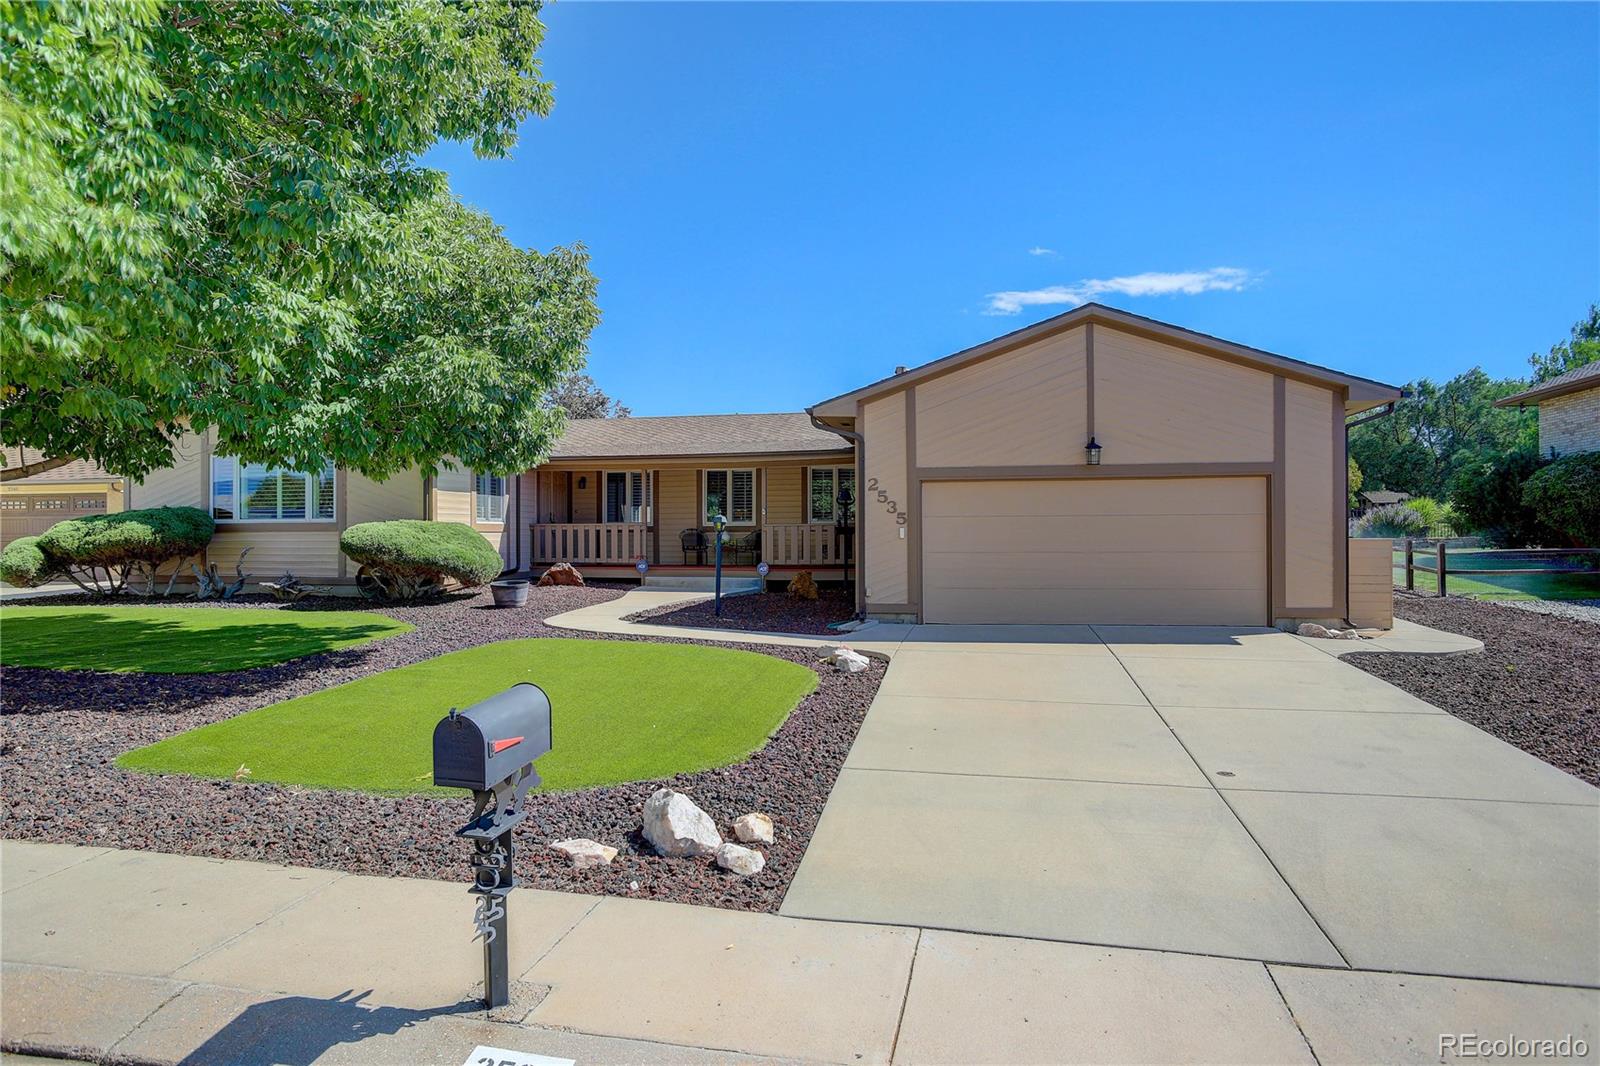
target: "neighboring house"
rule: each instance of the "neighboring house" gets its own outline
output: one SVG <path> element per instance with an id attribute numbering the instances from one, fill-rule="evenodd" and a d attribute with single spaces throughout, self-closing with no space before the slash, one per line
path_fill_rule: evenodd
<path id="1" fill-rule="evenodd" d="M 73 460 L 65 465 L 20 479 L 0 484 L 0 548 L 20 537 L 37 535 L 56 522 L 69 518 L 120 511 L 125 508 L 125 481 L 89 460 Z M 7 465 L 18 466 L 41 461 L 45 456 L 35 449 L 5 446 Z"/>
<path id="2" fill-rule="evenodd" d="M 1354 510 L 1354 514 L 1358 516 L 1362 515 L 1373 508 L 1402 503 L 1412 498 L 1410 493 L 1387 490 L 1370 490 L 1357 493 L 1360 503 Z"/>
<path id="3" fill-rule="evenodd" d="M 1538 409 L 1540 452 L 1552 456 L 1600 451 L 1600 360 L 1569 371 L 1529 389 L 1495 401 L 1498 407 L 1534 407 Z"/>
<path id="4" fill-rule="evenodd" d="M 178 464 L 132 487 L 130 506 L 187 503 L 214 508 L 220 526 L 209 556 L 227 566 L 250 544 L 249 571 L 264 577 L 286 567 L 310 581 L 349 581 L 354 574 L 337 549 L 338 532 L 348 524 L 382 518 L 429 517 L 472 525 L 499 548 L 510 569 L 533 571 L 567 560 L 594 576 L 632 578 L 642 558 L 656 574 L 705 574 L 711 567 L 692 547 L 718 510 L 731 522 L 730 566 L 747 575 L 758 558 L 776 583 L 805 568 L 822 581 L 842 579 L 848 560 L 862 614 L 927 622 L 1265 624 L 1280 620 L 1378 619 L 1389 600 L 1389 559 L 1348 544 L 1345 416 L 1397 400 L 1400 389 L 1092 304 L 793 413 L 580 420 L 572 422 L 547 463 L 507 480 L 451 470 L 428 482 L 416 474 L 379 483 L 340 470 L 305 476 L 236 465 L 197 438 L 186 442 Z M 843 488 L 858 498 L 854 525 L 840 528 L 837 498 Z"/>

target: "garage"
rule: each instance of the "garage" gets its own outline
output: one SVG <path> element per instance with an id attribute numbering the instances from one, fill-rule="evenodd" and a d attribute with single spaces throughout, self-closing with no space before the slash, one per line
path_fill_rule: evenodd
<path id="1" fill-rule="evenodd" d="M 1265 477 L 935 481 L 923 484 L 923 608 L 925 621 L 935 623 L 1056 623 L 1264 625 L 1270 620 L 1267 490 Z"/>
<path id="2" fill-rule="evenodd" d="M 35 536 L 62 520 L 106 513 L 108 509 L 107 492 L 67 492 L 43 494 L 17 494 L 0 497 L 0 548 L 23 536 Z"/>

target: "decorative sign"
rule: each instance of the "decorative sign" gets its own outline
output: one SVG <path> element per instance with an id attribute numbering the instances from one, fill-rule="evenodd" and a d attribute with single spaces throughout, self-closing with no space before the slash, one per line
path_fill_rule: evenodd
<path id="1" fill-rule="evenodd" d="M 769 564 L 764 561 L 757 565 L 758 574 L 763 578 L 767 576 L 770 570 Z"/>
<path id="2" fill-rule="evenodd" d="M 571 1059 L 553 1057 L 480 1045 L 475 1047 L 462 1066 L 575 1066 L 575 1060 Z"/>
<path id="3" fill-rule="evenodd" d="M 644 557 L 640 557 L 635 564 L 635 569 L 642 575 L 646 574 L 649 568 L 649 563 Z"/>

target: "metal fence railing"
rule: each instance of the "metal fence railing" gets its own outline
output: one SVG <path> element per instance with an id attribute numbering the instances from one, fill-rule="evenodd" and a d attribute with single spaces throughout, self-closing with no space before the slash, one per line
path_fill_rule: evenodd
<path id="1" fill-rule="evenodd" d="M 1447 595 L 1448 578 L 1451 573 L 1489 576 L 1523 574 L 1557 575 L 1562 574 L 1592 574 L 1600 572 L 1600 549 L 1590 548 L 1546 549 L 1475 549 L 1470 553 L 1475 564 L 1484 560 L 1514 562 L 1528 560 L 1549 559 L 1554 562 L 1595 557 L 1593 564 L 1572 566 L 1546 565 L 1523 567 L 1480 566 L 1449 568 L 1449 554 L 1444 540 L 1434 544 L 1431 549 L 1424 548 L 1424 559 L 1432 556 L 1432 564 L 1417 561 L 1415 539 L 1407 538 L 1404 542 L 1404 589 L 1415 591 L 1415 575 L 1418 570 L 1435 575 L 1436 594 L 1441 597 Z"/>

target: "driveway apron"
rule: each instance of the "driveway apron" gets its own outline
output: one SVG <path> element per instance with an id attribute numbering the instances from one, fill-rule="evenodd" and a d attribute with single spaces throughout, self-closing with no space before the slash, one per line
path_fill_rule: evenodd
<path id="1" fill-rule="evenodd" d="M 1285 633 L 1255 628 L 925 626 L 914 629 L 895 655 L 781 910 L 791 916 L 907 925 L 1313 965 L 1600 986 L 1600 791 Z"/>

